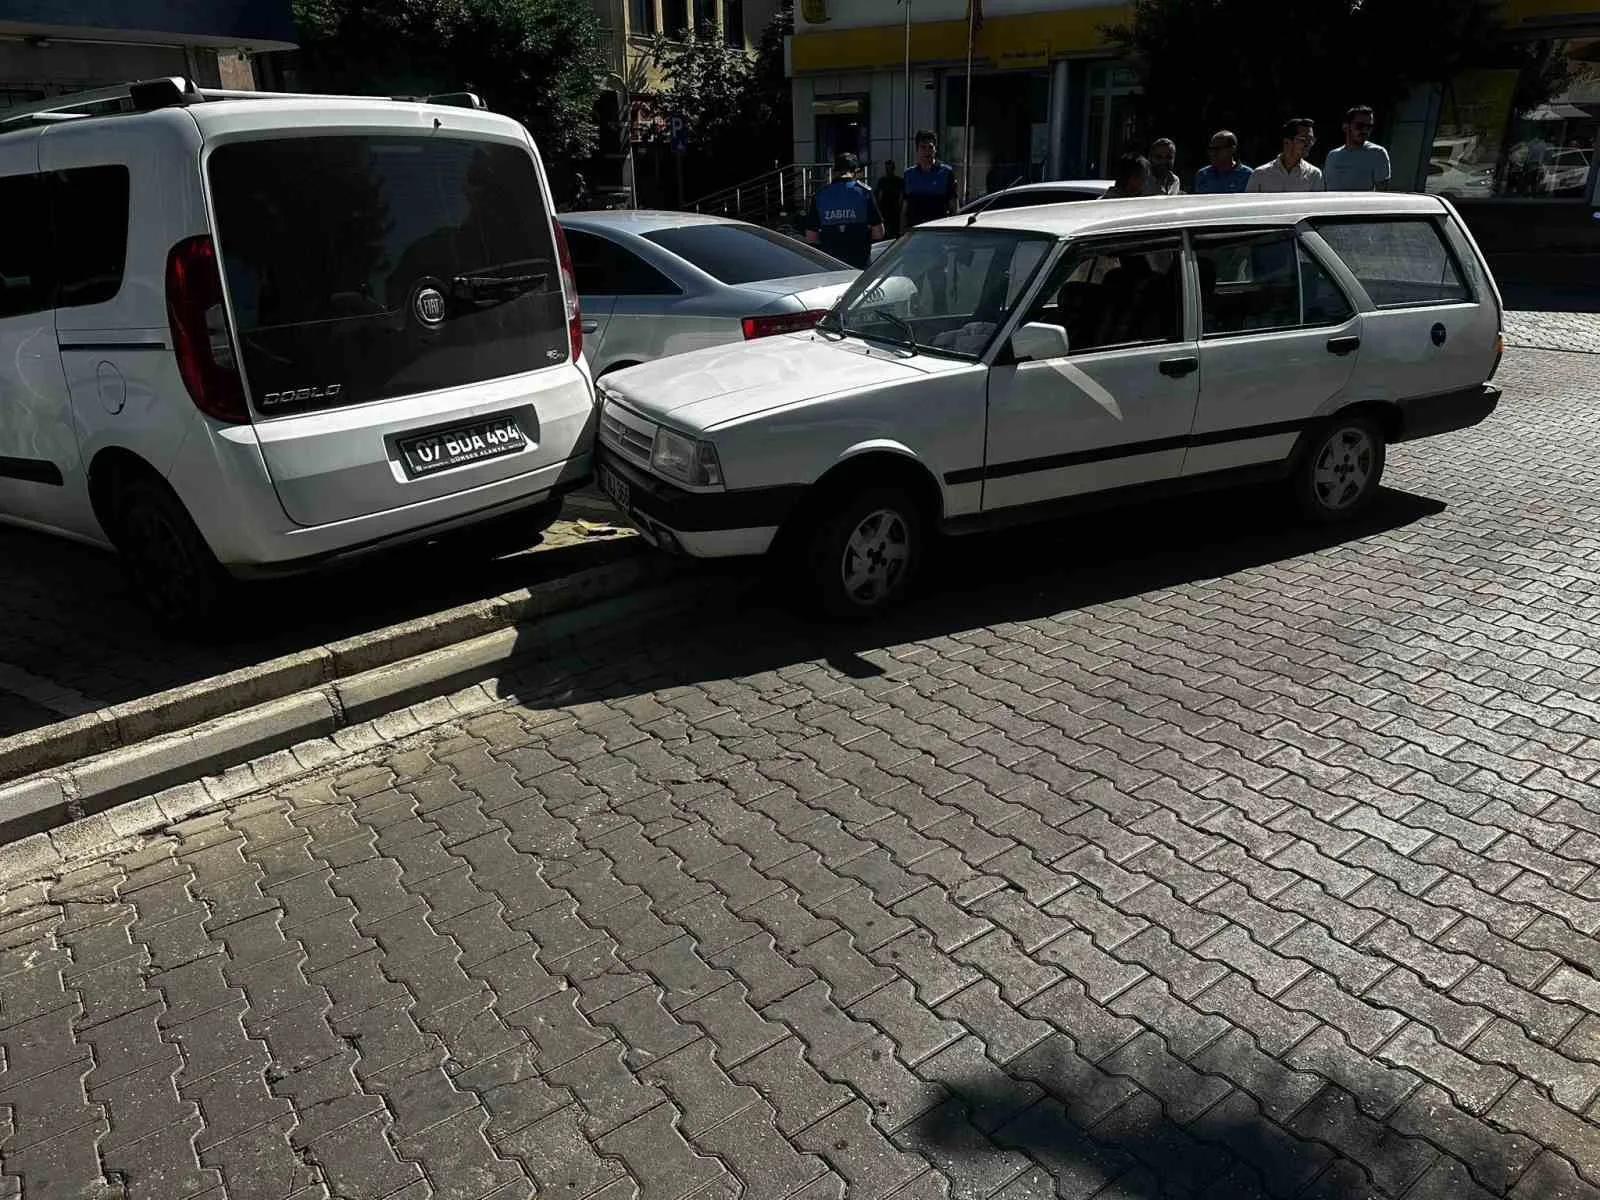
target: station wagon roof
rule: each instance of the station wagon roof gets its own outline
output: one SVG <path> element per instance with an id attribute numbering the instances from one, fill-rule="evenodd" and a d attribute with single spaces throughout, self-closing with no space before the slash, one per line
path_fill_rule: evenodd
<path id="1" fill-rule="evenodd" d="M 664 229 L 689 226 L 726 225 L 746 224 L 735 220 L 709 214 L 645 209 L 634 210 L 618 209 L 614 210 L 582 210 L 558 214 L 558 219 L 562 224 L 581 229 L 588 228 L 610 229 L 641 235 Z"/>
<path id="2" fill-rule="evenodd" d="M 1291 225 L 1308 217 L 1438 215 L 1447 210 L 1443 201 L 1435 196 L 1400 193 L 1353 193 L 1326 192 L 1283 195 L 1242 194 L 1118 199 L 1012 208 L 947 218 L 923 224 L 919 229 L 968 227 L 1048 233 L 1059 237 L 1076 237 L 1220 223 L 1231 224 L 1259 223 Z"/>

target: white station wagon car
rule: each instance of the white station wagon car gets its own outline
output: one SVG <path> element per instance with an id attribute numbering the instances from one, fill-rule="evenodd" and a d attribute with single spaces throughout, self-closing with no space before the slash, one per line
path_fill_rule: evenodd
<path id="1" fill-rule="evenodd" d="M 791 552 L 831 611 L 865 615 L 896 600 L 912 579 L 932 533 L 966 533 L 1089 504 L 1245 482 L 1281 481 L 1310 518 L 1327 521 L 1355 515 L 1377 491 L 1388 445 L 1475 425 L 1495 410 L 1500 391 L 1489 384 L 1502 357 L 1502 300 L 1480 252 L 1450 203 L 1435 196 L 1330 194 L 1192 197 L 1026 208 L 938 221 L 915 229 L 853 286 L 813 332 L 697 352 L 620 372 L 601 381 L 600 484 L 647 536 L 666 548 L 702 557 Z"/>

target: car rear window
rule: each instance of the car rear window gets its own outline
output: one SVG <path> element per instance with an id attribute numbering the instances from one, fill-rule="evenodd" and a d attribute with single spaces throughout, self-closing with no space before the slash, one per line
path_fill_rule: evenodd
<path id="1" fill-rule="evenodd" d="M 996 211 L 1082 201 L 1095 198 L 1092 193 L 1070 190 L 1057 191 L 1031 191 L 999 196 L 987 207 L 991 211 Z"/>
<path id="2" fill-rule="evenodd" d="M 209 172 L 218 239 L 241 347 L 242 364 L 259 411 L 274 415 L 432 391 L 534 370 L 568 358 L 568 332 L 553 239 L 534 161 L 526 148 L 504 143 L 430 135 L 372 136 L 339 134 L 222 144 L 210 155 Z"/>
<path id="3" fill-rule="evenodd" d="M 1361 283 L 1375 304 L 1383 308 L 1466 302 L 1472 298 L 1453 255 L 1433 221 L 1425 218 L 1346 221 L 1318 221 L 1315 228 Z"/>
<path id="4" fill-rule="evenodd" d="M 794 238 L 755 226 L 704 224 L 657 230 L 641 235 L 723 283 L 732 285 L 798 276 L 850 270 L 848 265 Z"/>

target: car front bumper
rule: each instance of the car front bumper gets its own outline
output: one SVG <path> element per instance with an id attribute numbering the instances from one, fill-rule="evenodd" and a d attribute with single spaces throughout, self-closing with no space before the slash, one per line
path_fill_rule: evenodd
<path id="1" fill-rule="evenodd" d="M 601 491 L 636 524 L 645 538 L 664 550 L 700 558 L 715 558 L 760 555 L 769 550 L 781 527 L 798 506 L 804 489 L 799 485 L 707 493 L 689 491 L 653 475 L 603 445 L 597 449 L 597 468 Z"/>

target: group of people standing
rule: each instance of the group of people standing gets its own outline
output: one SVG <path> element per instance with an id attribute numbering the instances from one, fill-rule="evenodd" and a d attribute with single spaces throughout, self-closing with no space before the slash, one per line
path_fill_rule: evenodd
<path id="1" fill-rule="evenodd" d="M 806 240 L 845 262 L 863 269 L 869 265 L 871 244 L 927 221 L 955 214 L 959 202 L 955 169 L 939 160 L 936 136 L 923 129 L 916 134 L 916 162 L 901 176 L 892 161 L 885 164 L 885 174 L 872 189 L 859 180 L 860 164 L 853 153 L 836 156 L 832 182 L 815 193 L 805 224 Z M 1295 117 L 1283 123 L 1280 154 L 1255 169 L 1238 161 L 1238 137 L 1228 129 L 1216 132 L 1208 143 L 1210 163 L 1195 175 L 1193 194 L 1268 193 L 1387 190 L 1392 174 L 1389 152 L 1371 139 L 1375 124 L 1374 109 L 1363 105 L 1350 108 L 1343 121 L 1344 143 L 1329 153 L 1320 169 L 1307 159 L 1316 142 L 1314 121 Z M 1171 138 L 1156 139 L 1147 156 L 1135 153 L 1122 157 L 1104 199 L 1185 194 L 1177 169 L 1177 147 Z"/>
<path id="2" fill-rule="evenodd" d="M 955 169 L 938 159 L 937 139 L 931 130 L 919 130 L 915 136 L 916 162 L 902 175 L 896 174 L 896 163 L 886 162 L 885 174 L 871 190 L 857 178 L 861 167 L 855 154 L 845 153 L 835 157 L 832 182 L 814 195 L 805 226 L 807 241 L 849 264 L 863 269 L 869 264 L 871 243 L 926 222 L 954 214 L 959 203 Z"/>
<path id="3" fill-rule="evenodd" d="M 1363 105 L 1350 108 L 1343 121 L 1344 143 L 1329 152 L 1321 169 L 1311 164 L 1308 157 L 1316 143 L 1315 124 L 1310 118 L 1292 118 L 1283 124 L 1280 154 L 1267 163 L 1254 169 L 1238 161 L 1238 137 L 1230 130 L 1217 131 L 1208 142 L 1210 164 L 1196 173 L 1193 194 L 1269 193 L 1386 190 L 1393 174 L 1388 150 L 1371 139 L 1376 122 L 1373 109 Z M 1130 154 L 1119 161 L 1112 185 L 1105 193 L 1106 198 L 1184 194 L 1175 166 L 1177 151 L 1172 139 L 1162 138 L 1153 143 L 1148 155 Z"/>

